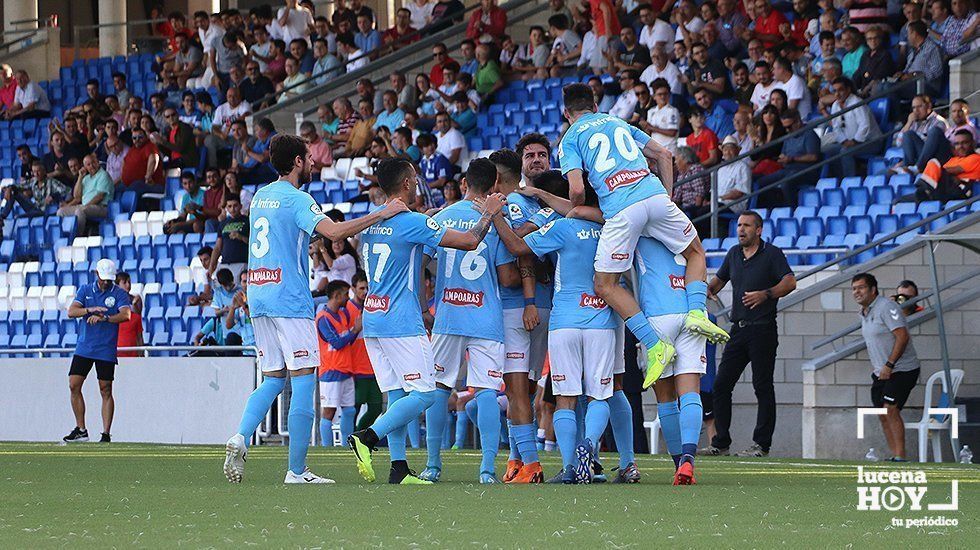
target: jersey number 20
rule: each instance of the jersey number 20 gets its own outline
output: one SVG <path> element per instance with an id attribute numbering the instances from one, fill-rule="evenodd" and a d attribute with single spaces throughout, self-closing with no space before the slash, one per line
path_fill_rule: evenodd
<path id="1" fill-rule="evenodd" d="M 598 149 L 597 155 L 593 168 L 596 172 L 605 172 L 615 167 L 616 161 L 610 157 L 611 147 L 612 143 L 606 134 L 596 133 L 589 138 L 588 145 L 590 150 Z M 635 141 L 626 128 L 618 127 L 613 131 L 613 138 L 618 154 L 627 161 L 635 161 L 639 156 L 640 151 Z"/>

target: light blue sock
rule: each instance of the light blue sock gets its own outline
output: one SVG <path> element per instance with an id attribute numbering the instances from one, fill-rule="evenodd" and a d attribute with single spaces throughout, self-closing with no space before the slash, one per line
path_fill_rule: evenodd
<path id="1" fill-rule="evenodd" d="M 341 440 L 346 445 L 347 437 L 353 433 L 355 424 L 356 414 L 356 408 L 352 406 L 341 408 L 340 426 L 339 424 L 340 430 Z"/>
<path id="2" fill-rule="evenodd" d="M 679 409 L 676 401 L 670 401 L 665 403 L 658 403 L 658 417 L 661 423 L 661 427 L 669 454 L 673 457 L 679 457 L 681 453 L 681 439 L 679 419 Z"/>
<path id="3" fill-rule="evenodd" d="M 246 403 L 238 431 L 239 434 L 243 435 L 247 444 L 259 425 L 265 417 L 278 396 L 284 390 L 286 378 L 276 378 L 266 376 L 263 381 L 250 395 Z"/>
<path id="4" fill-rule="evenodd" d="M 406 430 L 412 449 L 418 449 L 421 445 L 421 426 L 419 417 L 414 417 L 406 426 Z"/>
<path id="5" fill-rule="evenodd" d="M 321 445 L 325 447 L 330 447 L 334 444 L 333 440 L 332 421 L 333 420 L 324 418 L 321 416 L 319 428 L 321 440 Z M 343 442 L 347 442 L 345 438 Z"/>
<path id="6" fill-rule="evenodd" d="M 588 403 L 586 396 L 579 396 L 577 402 L 575 411 L 576 415 L 577 432 L 576 441 L 582 441 L 586 436 L 585 419 Z"/>
<path id="7" fill-rule="evenodd" d="M 703 408 L 699 393 L 695 392 L 690 392 L 680 396 L 679 401 L 679 427 L 680 433 L 682 454 L 689 455 L 693 458 L 695 456 L 702 426 L 703 416 Z"/>
<path id="8" fill-rule="evenodd" d="M 574 410 L 568 409 L 557 409 L 553 416 L 553 425 L 556 438 L 562 459 L 563 467 L 571 466 L 574 460 L 574 450 L 576 446 L 576 439 L 577 431 L 575 414 Z"/>
<path id="9" fill-rule="evenodd" d="M 433 405 L 425 411 L 426 430 L 427 467 L 442 468 L 441 451 L 442 436 L 447 423 L 448 411 L 448 401 L 451 393 L 449 389 L 438 388 L 433 392 Z"/>
<path id="10" fill-rule="evenodd" d="M 626 318 L 625 325 L 648 350 L 653 348 L 659 341 L 659 337 L 647 319 L 643 316 L 642 311 L 627 319 Z"/>
<path id="11" fill-rule="evenodd" d="M 441 444 L 441 448 L 444 450 L 451 448 L 452 444 L 452 439 L 454 434 L 455 418 L 455 411 L 447 411 L 446 416 L 446 420 L 443 432 L 443 436 Z"/>
<path id="12" fill-rule="evenodd" d="M 391 424 L 381 424 L 384 426 L 392 426 L 388 428 L 387 438 L 390 456 L 390 461 L 401 460 L 406 460 L 407 456 L 406 449 L 406 433 L 404 424 L 394 425 L 404 419 L 398 419 L 390 418 Z M 408 395 L 403 389 L 396 389 L 388 392 L 388 406 L 385 413 L 376 420 L 372 428 L 381 440 L 384 436 L 378 430 L 378 424 L 392 411 L 395 404 L 400 401 Z"/>
<path id="13" fill-rule="evenodd" d="M 465 448 L 466 442 L 466 434 L 469 423 L 468 417 L 465 411 L 456 411 L 455 438 L 454 446 L 461 448 L 459 449 Z"/>
<path id="14" fill-rule="evenodd" d="M 608 401 L 603 400 L 593 400 L 588 403 L 585 418 L 586 430 L 586 438 L 590 440 L 594 447 L 598 450 L 599 441 L 609 422 L 610 412 Z"/>
<path id="15" fill-rule="evenodd" d="M 470 422 L 475 425 L 477 424 L 477 415 L 478 403 L 475 398 L 466 403 L 465 408 L 465 412 Z"/>
<path id="16" fill-rule="evenodd" d="M 304 472 L 306 465 L 306 457 L 309 445 L 314 418 L 314 407 L 313 402 L 316 379 L 313 373 L 301 376 L 292 376 L 290 382 L 292 391 L 288 415 L 289 441 L 289 470 L 298 475 Z"/>
<path id="17" fill-rule="evenodd" d="M 483 389 L 477 392 L 475 400 L 479 402 L 477 414 L 481 445 L 482 458 L 480 473 L 486 472 L 495 473 L 495 467 L 494 462 L 498 451 L 500 435 L 499 407 L 497 403 L 495 390 Z"/>
<path id="18" fill-rule="evenodd" d="M 510 448 L 510 452 L 508 460 L 521 460 L 521 457 L 513 430 L 513 426 L 509 418 L 507 421 L 508 439 Z"/>
<path id="19" fill-rule="evenodd" d="M 633 429 L 632 408 L 624 392 L 620 390 L 614 392 L 613 396 L 608 400 L 610 412 L 610 421 L 620 460 L 619 467 L 624 470 L 630 463 L 635 462 L 633 442 Z"/>
<path id="20" fill-rule="evenodd" d="M 381 440 L 396 428 L 406 426 L 412 421 L 418 418 L 434 401 L 433 392 L 412 391 L 407 393 L 403 389 L 389 391 L 389 406 L 385 413 L 377 418 L 371 428 Z"/>
<path id="21" fill-rule="evenodd" d="M 539 462 L 536 437 L 536 430 L 533 424 L 525 424 L 521 425 L 513 425 L 512 429 L 518 450 L 524 464 L 531 464 Z"/>
<path id="22" fill-rule="evenodd" d="M 686 284 L 686 294 L 688 302 L 688 310 L 706 310 L 707 283 L 703 281 L 695 281 Z"/>

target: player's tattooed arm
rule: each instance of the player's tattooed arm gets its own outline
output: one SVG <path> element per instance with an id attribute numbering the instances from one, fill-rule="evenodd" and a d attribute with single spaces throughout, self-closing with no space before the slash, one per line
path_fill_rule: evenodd
<path id="1" fill-rule="evenodd" d="M 444 247 L 470 251 L 476 249 L 483 240 L 490 228 L 494 218 L 496 218 L 505 203 L 505 197 L 498 193 L 489 196 L 473 206 L 482 211 L 482 216 L 469 231 L 447 230 L 439 244 Z"/>
<path id="2" fill-rule="evenodd" d="M 569 211 L 573 209 L 576 205 L 572 204 L 571 200 L 560 197 L 546 191 L 532 187 L 527 187 L 520 190 L 519 193 L 532 197 L 544 202 L 547 206 L 562 216 L 567 217 Z"/>
<path id="3" fill-rule="evenodd" d="M 525 267 L 520 261 L 521 257 L 526 256 L 533 256 L 533 253 L 524 240 L 516 234 L 509 224 L 507 220 L 499 216 L 493 217 L 493 224 L 499 237 L 511 254 L 519 258 L 520 274 L 523 280 L 526 277 L 525 272 Z M 528 263 L 527 268 L 530 274 L 526 276 L 534 279 L 534 272 L 533 263 Z"/>
<path id="4" fill-rule="evenodd" d="M 409 211 L 408 207 L 399 199 L 392 199 L 384 209 L 378 210 L 363 217 L 343 222 L 333 222 L 330 218 L 325 218 L 316 224 L 316 232 L 331 240 L 338 240 L 354 236 L 378 222 L 392 217 L 397 214 Z"/>

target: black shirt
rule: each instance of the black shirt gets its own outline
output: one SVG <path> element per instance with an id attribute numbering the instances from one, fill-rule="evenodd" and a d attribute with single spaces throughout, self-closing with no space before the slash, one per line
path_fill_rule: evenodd
<path id="1" fill-rule="evenodd" d="M 741 303 L 745 292 L 764 290 L 771 288 L 780 282 L 784 276 L 793 274 L 781 249 L 771 244 L 761 240 L 758 251 L 750 258 L 746 260 L 740 245 L 733 246 L 728 252 L 716 276 L 724 282 L 732 281 L 733 299 L 731 318 L 733 322 L 743 321 L 751 323 L 758 322 L 775 322 L 778 299 L 769 299 L 753 309 L 749 309 Z"/>
<path id="2" fill-rule="evenodd" d="M 236 218 L 227 218 L 220 224 L 219 233 L 222 239 L 222 249 L 221 251 L 222 263 L 228 264 L 241 263 L 246 263 L 248 259 L 247 251 L 249 230 L 248 218 L 244 216 L 240 216 Z M 235 239 L 229 235 L 233 232 L 238 232 L 246 241 Z"/>
<path id="3" fill-rule="evenodd" d="M 61 157 L 56 156 L 53 151 L 50 151 L 42 157 L 42 161 L 45 167 L 46 172 L 50 174 L 60 169 L 64 173 L 55 178 L 71 188 L 75 183 L 72 179 L 68 166 L 68 159 L 70 158 L 66 151 Z"/>
<path id="4" fill-rule="evenodd" d="M 713 58 L 709 58 L 705 65 L 702 66 L 695 62 L 691 64 L 690 70 L 698 80 L 705 82 L 711 82 L 720 78 L 724 84 L 723 91 L 729 90 L 728 75 L 728 71 L 722 60 Z"/>
<path id="5" fill-rule="evenodd" d="M 634 45 L 633 49 L 627 49 L 624 45 L 620 44 L 618 51 L 619 62 L 629 65 L 639 64 L 644 67 L 648 66 L 652 63 L 649 51 L 646 47 L 639 44 Z"/>
<path id="6" fill-rule="evenodd" d="M 244 79 L 239 86 L 239 88 L 242 98 L 252 106 L 253 111 L 257 110 L 265 103 L 267 103 L 275 98 L 266 97 L 274 93 L 274 86 L 271 80 L 264 75 L 260 75 L 254 82 L 249 78 Z M 258 102 L 265 99 L 261 104 Z"/>

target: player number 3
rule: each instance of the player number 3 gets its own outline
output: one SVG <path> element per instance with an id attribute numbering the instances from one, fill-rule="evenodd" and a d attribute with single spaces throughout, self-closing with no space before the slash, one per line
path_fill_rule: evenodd
<path id="1" fill-rule="evenodd" d="M 616 161 L 610 157 L 611 145 L 608 135 L 596 133 L 591 136 L 588 142 L 588 146 L 590 150 L 598 149 L 597 157 L 594 166 L 594 170 L 601 172 L 609 170 L 615 167 Z M 617 127 L 613 133 L 613 140 L 615 143 L 618 154 L 627 161 L 635 161 L 639 156 L 639 148 L 627 129 L 622 127 Z"/>
<path id="2" fill-rule="evenodd" d="M 254 241 L 251 245 L 251 252 L 254 257 L 258 258 L 262 258 L 269 252 L 270 248 L 268 237 L 269 229 L 269 220 L 265 217 L 260 217 L 253 223 L 254 233 L 253 231 Z"/>

